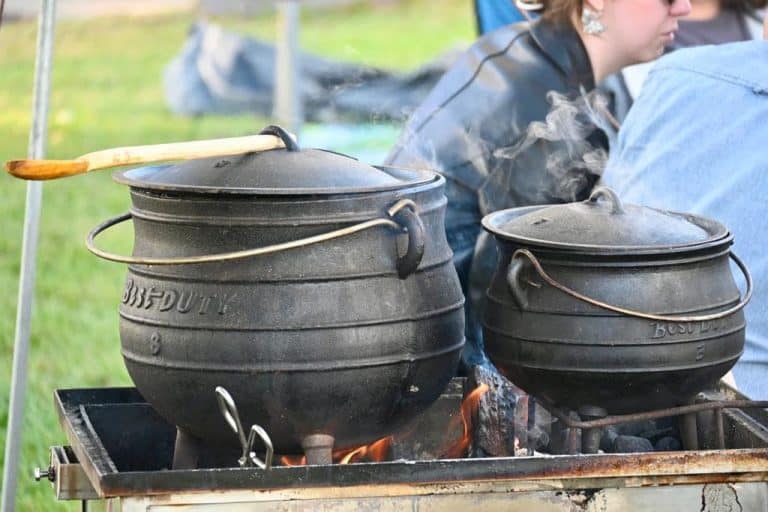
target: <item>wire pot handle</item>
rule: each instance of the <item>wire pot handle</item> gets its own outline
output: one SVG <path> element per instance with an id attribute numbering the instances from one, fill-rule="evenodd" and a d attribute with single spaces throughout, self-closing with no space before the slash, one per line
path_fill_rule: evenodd
<path id="1" fill-rule="evenodd" d="M 591 298 L 568 287 L 559 282 L 546 273 L 541 264 L 532 252 L 527 249 L 517 249 L 512 256 L 512 261 L 507 276 L 508 285 L 515 299 L 521 307 L 525 307 L 526 301 L 519 286 L 519 278 L 522 266 L 518 263 L 523 258 L 528 260 L 541 278 L 551 286 L 583 302 L 611 311 L 629 316 L 645 319 L 668 322 L 702 322 L 715 320 L 723 318 L 739 311 L 748 303 L 751 298 L 753 290 L 752 278 L 744 262 L 732 252 L 728 253 L 745 276 L 747 290 L 739 303 L 728 309 L 720 312 L 706 315 L 688 316 L 670 316 L 639 312 L 638 311 L 617 306 Z"/>
<path id="2" fill-rule="evenodd" d="M 423 256 L 425 245 L 425 228 L 416 211 L 417 207 L 414 201 L 409 199 L 400 199 L 387 210 L 387 217 L 375 218 L 347 227 L 321 234 L 297 240 L 262 247 L 216 254 L 181 257 L 147 257 L 118 255 L 98 248 L 95 244 L 95 237 L 109 228 L 132 218 L 131 212 L 106 220 L 90 231 L 86 238 L 85 244 L 89 251 L 97 256 L 111 261 L 130 264 L 153 265 L 165 265 L 192 264 L 225 261 L 276 253 L 287 250 L 311 245 L 346 236 L 378 226 L 385 226 L 399 230 L 406 230 L 408 237 L 408 247 L 405 254 L 399 257 L 396 264 L 399 277 L 404 278 L 415 272 Z"/>

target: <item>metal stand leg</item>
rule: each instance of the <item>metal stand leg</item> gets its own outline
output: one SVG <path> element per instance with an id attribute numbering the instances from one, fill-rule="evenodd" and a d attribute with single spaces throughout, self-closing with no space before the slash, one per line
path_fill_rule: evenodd
<path id="1" fill-rule="evenodd" d="M 581 442 L 582 434 L 581 430 L 577 428 L 568 428 L 566 453 L 572 455 L 581 453 L 580 452 L 582 441 Z M 581 421 L 577 413 L 572 410 L 569 415 L 570 419 L 577 421 Z"/>
<path id="2" fill-rule="evenodd" d="M 38 182 L 30 182 L 27 186 L 27 191 L 21 266 L 11 388 L 2 491 L 2 512 L 12 512 L 15 508 L 19 454 L 26 388 L 29 340 L 35 277 L 35 261 L 36 257 L 42 196 L 42 184 Z M 29 144 L 29 157 L 35 159 L 44 158 L 47 135 L 47 123 L 50 89 L 50 82 L 55 14 L 55 0 L 43 0 L 39 17 L 34 89 L 33 120 Z"/>

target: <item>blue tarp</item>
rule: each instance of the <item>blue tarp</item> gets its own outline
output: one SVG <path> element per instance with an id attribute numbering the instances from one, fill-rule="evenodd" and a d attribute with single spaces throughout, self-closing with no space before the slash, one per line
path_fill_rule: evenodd
<path id="1" fill-rule="evenodd" d="M 520 11 L 514 4 L 514 0 L 475 0 L 475 9 L 478 31 L 479 34 L 484 34 L 511 23 L 522 21 L 526 19 Z"/>

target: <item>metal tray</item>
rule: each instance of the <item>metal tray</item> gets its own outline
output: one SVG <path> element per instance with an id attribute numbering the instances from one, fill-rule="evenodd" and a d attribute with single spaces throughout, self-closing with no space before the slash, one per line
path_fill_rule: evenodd
<path id="1" fill-rule="evenodd" d="M 556 488 L 585 489 L 683 484 L 700 484 L 768 481 L 768 431 L 764 425 L 739 411 L 727 414 L 729 449 L 721 450 L 643 453 L 635 454 L 577 455 L 413 461 L 400 460 L 388 462 L 341 465 L 277 467 L 266 470 L 238 467 L 219 469 L 170 470 L 176 428 L 164 420 L 145 402 L 135 388 L 57 389 L 55 398 L 60 420 L 76 458 L 68 463 L 79 463 L 100 498 L 160 495 L 203 491 L 296 489 L 361 486 L 383 488 L 399 484 L 412 487 L 457 486 L 486 483 L 503 486 L 506 491 Z"/>

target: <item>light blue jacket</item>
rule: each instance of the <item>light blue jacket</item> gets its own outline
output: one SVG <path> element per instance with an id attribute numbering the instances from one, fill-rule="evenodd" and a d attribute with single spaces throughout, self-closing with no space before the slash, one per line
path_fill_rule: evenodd
<path id="1" fill-rule="evenodd" d="M 754 277 L 755 293 L 747 309 L 747 338 L 745 352 L 734 370 L 737 386 L 751 398 L 768 399 L 768 41 L 761 40 L 679 50 L 660 60 L 650 71 L 639 96 L 624 122 L 602 180 L 618 192 L 625 202 L 700 214 L 721 221 L 735 234 L 735 253 L 744 259 Z"/>

